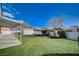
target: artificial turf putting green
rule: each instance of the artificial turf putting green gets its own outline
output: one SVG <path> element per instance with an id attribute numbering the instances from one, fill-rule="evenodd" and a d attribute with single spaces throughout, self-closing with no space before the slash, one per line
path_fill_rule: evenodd
<path id="1" fill-rule="evenodd" d="M 77 41 L 75 41 L 64 39 L 56 39 L 50 38 L 46 36 L 23 36 L 22 43 L 23 41 L 23 44 L 19 46 L 7 48 L 5 49 L 0 49 L 0 55 L 4 55 L 9 56 L 7 55 L 12 56 L 18 56 L 18 55 L 22 56 L 20 55 L 24 56 L 22 55 L 27 56 L 31 56 L 36 55 L 34 56 L 41 55 L 46 55 L 50 54 L 48 55 L 59 54 L 68 54 L 66 53 L 73 54 L 79 54 L 79 46 L 77 45 Z"/>

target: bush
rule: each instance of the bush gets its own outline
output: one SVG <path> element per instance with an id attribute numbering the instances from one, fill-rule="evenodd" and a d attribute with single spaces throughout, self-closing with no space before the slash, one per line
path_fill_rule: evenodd
<path id="1" fill-rule="evenodd" d="M 66 33 L 65 30 L 58 30 L 59 37 L 62 38 L 66 38 L 66 34 L 65 36 Z"/>

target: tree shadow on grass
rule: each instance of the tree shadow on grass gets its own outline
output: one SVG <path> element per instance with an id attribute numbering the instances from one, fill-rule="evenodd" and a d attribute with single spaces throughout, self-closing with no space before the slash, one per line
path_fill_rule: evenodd
<path id="1" fill-rule="evenodd" d="M 63 53 L 61 54 L 58 53 L 54 54 L 43 54 L 43 56 L 79 56 L 79 54 L 69 53 Z"/>

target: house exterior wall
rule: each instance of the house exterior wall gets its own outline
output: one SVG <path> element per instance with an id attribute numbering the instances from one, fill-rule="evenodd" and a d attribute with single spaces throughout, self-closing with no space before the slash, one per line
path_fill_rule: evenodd
<path id="1" fill-rule="evenodd" d="M 33 29 L 23 29 L 23 35 L 32 35 L 33 33 Z"/>
<path id="2" fill-rule="evenodd" d="M 72 26 L 68 29 L 72 30 L 72 32 L 79 32 L 79 26 Z"/>
<path id="3" fill-rule="evenodd" d="M 43 35 L 42 31 L 38 30 L 39 31 L 35 30 L 33 32 L 34 35 Z"/>
<path id="4" fill-rule="evenodd" d="M 50 31 L 49 34 L 49 36 L 53 36 L 54 37 L 55 36 L 53 31 Z"/>
<path id="5" fill-rule="evenodd" d="M 70 32 L 71 31 L 67 32 L 66 33 L 67 39 L 76 40 L 78 39 L 79 35 L 79 26 L 72 26 L 68 29 L 72 31 Z"/>
<path id="6" fill-rule="evenodd" d="M 67 39 L 77 40 L 79 36 L 79 32 L 67 32 L 66 35 L 67 35 Z"/>
<path id="7" fill-rule="evenodd" d="M 1 30 L 1 34 L 11 34 L 12 33 L 10 28 L 2 27 Z"/>

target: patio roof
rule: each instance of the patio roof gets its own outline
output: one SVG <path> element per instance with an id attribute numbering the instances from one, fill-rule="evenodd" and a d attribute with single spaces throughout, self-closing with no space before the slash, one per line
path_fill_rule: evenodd
<path id="1" fill-rule="evenodd" d="M 11 27 L 9 28 L 14 27 L 16 26 L 24 23 L 25 22 L 15 20 L 7 17 L 2 16 L 2 19 L 0 21 L 0 26 L 7 27 Z"/>

